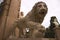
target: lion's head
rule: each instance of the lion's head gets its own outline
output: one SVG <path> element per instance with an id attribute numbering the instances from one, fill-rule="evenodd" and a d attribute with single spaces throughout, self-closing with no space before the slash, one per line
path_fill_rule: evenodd
<path id="1" fill-rule="evenodd" d="M 38 2 L 34 5 L 32 10 L 34 10 L 34 12 L 40 15 L 44 15 L 45 16 L 48 10 L 46 3 L 41 1 L 42 2 Z"/>
<path id="2" fill-rule="evenodd" d="M 36 22 L 42 23 L 44 18 L 47 13 L 48 9 L 46 3 L 44 2 L 37 2 L 33 7 L 32 9 L 27 15 L 28 18 L 33 21 Z"/>

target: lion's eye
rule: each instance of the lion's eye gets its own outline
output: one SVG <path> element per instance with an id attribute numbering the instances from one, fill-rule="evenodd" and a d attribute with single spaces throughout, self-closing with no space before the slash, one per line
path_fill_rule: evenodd
<path id="1" fill-rule="evenodd" d="M 42 5 L 38 5 L 38 7 L 42 7 Z"/>
<path id="2" fill-rule="evenodd" d="M 46 7 L 46 5 L 43 6 Z"/>

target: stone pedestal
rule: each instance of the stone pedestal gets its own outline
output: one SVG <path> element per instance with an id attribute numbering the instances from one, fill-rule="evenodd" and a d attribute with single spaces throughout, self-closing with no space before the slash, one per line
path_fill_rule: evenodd
<path id="1" fill-rule="evenodd" d="M 55 27 L 55 31 L 56 37 L 57 40 L 60 40 L 60 27 Z"/>

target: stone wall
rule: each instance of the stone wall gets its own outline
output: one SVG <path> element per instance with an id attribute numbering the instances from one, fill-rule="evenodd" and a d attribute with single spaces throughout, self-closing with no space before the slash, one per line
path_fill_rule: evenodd
<path id="1" fill-rule="evenodd" d="M 59 40 L 60 40 L 60 27 L 56 27 L 55 29 L 56 39 Z"/>

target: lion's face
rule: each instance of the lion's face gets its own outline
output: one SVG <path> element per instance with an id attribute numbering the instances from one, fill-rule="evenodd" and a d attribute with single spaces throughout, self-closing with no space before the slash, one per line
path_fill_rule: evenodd
<path id="1" fill-rule="evenodd" d="M 44 2 L 40 2 L 38 5 L 37 3 L 36 10 L 38 13 L 39 14 L 42 16 L 42 15 L 45 16 L 47 12 L 48 9 L 46 4 Z"/>

